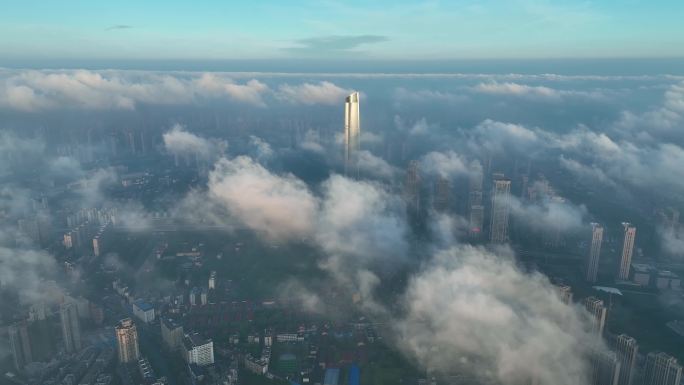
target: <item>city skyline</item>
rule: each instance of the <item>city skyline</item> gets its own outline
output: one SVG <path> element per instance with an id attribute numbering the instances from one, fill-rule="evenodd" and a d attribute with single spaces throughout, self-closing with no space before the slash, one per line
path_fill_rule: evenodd
<path id="1" fill-rule="evenodd" d="M 340 385 L 681 385 L 684 356 L 684 226 L 680 214 L 684 208 L 684 29 L 680 27 L 684 3 L 671 1 L 573 2 L 569 0 L 359 1 L 160 2 L 8 1 L 0 13 L 0 385 Z"/>

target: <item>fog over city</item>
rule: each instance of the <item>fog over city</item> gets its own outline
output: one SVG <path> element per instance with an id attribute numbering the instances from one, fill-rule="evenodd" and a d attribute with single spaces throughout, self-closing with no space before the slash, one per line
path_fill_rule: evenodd
<path id="1" fill-rule="evenodd" d="M 0 222 L 0 280 L 3 326 L 17 322 L 38 303 L 52 310 L 69 298 L 85 298 L 94 304 L 113 295 L 111 282 L 122 281 L 162 313 L 177 306 L 163 297 L 191 288 L 198 275 L 189 267 L 160 271 L 159 263 L 134 248 L 135 239 L 170 247 L 175 233 L 210 231 L 213 241 L 189 241 L 197 247 L 226 240 L 234 254 L 254 243 L 264 250 L 249 257 L 258 266 L 287 265 L 292 270 L 268 272 L 268 282 L 244 272 L 244 278 L 262 286 L 257 290 L 241 288 L 232 300 L 258 302 L 274 299 L 278 305 L 327 324 L 342 324 L 360 316 L 419 376 L 438 383 L 565 384 L 596 384 L 591 355 L 610 354 L 610 339 L 646 326 L 622 329 L 631 311 L 629 301 L 592 289 L 592 285 L 617 287 L 627 292 L 642 291 L 673 318 L 684 310 L 679 291 L 649 289 L 614 277 L 622 246 L 622 221 L 638 227 L 632 261 L 677 273 L 683 270 L 684 230 L 670 214 L 684 208 L 684 76 L 654 73 L 635 75 L 485 73 L 268 73 L 129 70 L 29 70 L 4 68 L 0 72 Z M 94 252 L 88 238 L 78 248 L 69 234 L 79 222 L 69 216 L 96 209 L 102 233 L 117 232 L 115 244 Z M 350 165 L 345 166 L 344 98 L 358 90 L 361 121 L 360 148 Z M 505 242 L 489 243 L 493 175 L 508 178 Z M 585 266 L 591 240 L 591 223 L 601 223 L 605 230 L 597 283 L 585 283 Z M 596 335 L 595 320 L 580 299 L 591 295 L 605 299 L 611 337 Z M 670 351 L 672 344 L 649 335 L 645 352 L 663 350 L 681 359 L 684 350 Z M 473 192 L 478 190 L 484 221 L 473 229 Z M 12 351 L 4 338 L 0 352 L 12 370 Z M 571 285 L 576 299 L 564 300 L 558 287 Z M 83 321 L 93 335 L 99 326 Z M 225 343 L 216 335 L 213 349 Z M 232 255 L 224 251 L 221 258 L 230 262 Z M 58 343 L 49 352 L 58 358 Z M 670 330 L 654 321 L 653 328 Z M 202 251 L 202 258 L 218 258 Z"/>

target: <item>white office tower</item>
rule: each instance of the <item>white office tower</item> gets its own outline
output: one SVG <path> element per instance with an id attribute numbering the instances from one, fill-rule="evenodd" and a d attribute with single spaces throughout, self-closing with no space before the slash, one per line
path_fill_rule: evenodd
<path id="1" fill-rule="evenodd" d="M 137 362 L 140 357 L 137 330 L 135 325 L 129 317 L 120 321 L 119 324 L 115 327 L 117 340 L 119 363 L 130 363 Z"/>
<path id="2" fill-rule="evenodd" d="M 214 363 L 213 341 L 210 339 L 206 339 L 202 337 L 197 333 L 193 333 L 185 336 L 183 344 L 185 349 L 185 359 L 188 364 L 196 364 L 200 366 L 206 366 Z"/>
<path id="3" fill-rule="evenodd" d="M 630 223 L 624 222 L 622 224 L 624 228 L 624 233 L 623 248 L 620 263 L 618 274 L 618 279 L 623 280 L 629 279 L 629 275 L 633 251 L 636 231 L 636 227 L 632 226 Z"/>
<path id="4" fill-rule="evenodd" d="M 215 290 L 216 286 L 216 279 L 217 275 L 216 271 L 211 271 L 210 274 L 208 282 L 208 286 L 209 290 Z"/>
<path id="5" fill-rule="evenodd" d="M 595 297 L 591 296 L 592 297 L 587 297 L 584 301 L 585 308 L 591 315 L 593 319 L 593 331 L 596 332 L 599 336 L 603 334 L 603 331 L 605 324 L 607 310 L 605 306 L 603 301 Z"/>
<path id="6" fill-rule="evenodd" d="M 355 166 L 356 159 L 356 155 L 360 148 L 360 124 L 359 101 L 359 92 L 354 92 L 347 97 L 345 101 L 345 128 L 344 132 L 345 152 L 345 171 L 348 175 Z"/>
<path id="7" fill-rule="evenodd" d="M 511 180 L 504 178 L 498 177 L 494 179 L 493 184 L 491 211 L 490 229 L 490 243 L 505 243 L 508 239 L 509 212 L 510 208 L 510 192 Z"/>
<path id="8" fill-rule="evenodd" d="M 603 236 L 603 227 L 596 223 L 592 223 L 592 237 L 588 259 L 587 263 L 587 267 L 586 280 L 589 282 L 596 282 L 597 278 L 601 248 Z"/>
<path id="9" fill-rule="evenodd" d="M 635 339 L 625 334 L 621 334 L 614 339 L 613 349 L 615 350 L 617 357 L 621 364 L 619 379 L 618 385 L 632 385 L 634 375 L 634 371 L 637 358 L 638 346 Z"/>
<path id="10" fill-rule="evenodd" d="M 65 349 L 67 353 L 72 353 L 80 351 L 82 346 L 81 341 L 79 317 L 77 307 L 74 303 L 68 301 L 60 305 L 60 318 L 62 329 L 62 335 L 64 342 Z"/>
<path id="11" fill-rule="evenodd" d="M 682 368 L 674 357 L 662 352 L 652 352 L 647 355 L 644 373 L 643 385 L 680 385 L 682 373 Z"/>

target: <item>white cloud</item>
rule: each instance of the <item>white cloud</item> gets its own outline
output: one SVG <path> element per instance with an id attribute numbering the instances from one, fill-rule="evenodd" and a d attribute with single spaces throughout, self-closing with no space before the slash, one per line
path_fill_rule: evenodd
<path id="1" fill-rule="evenodd" d="M 475 166 L 469 162 L 465 157 L 453 151 L 441 152 L 432 151 L 421 158 L 420 163 L 421 168 L 427 175 L 436 175 L 444 178 L 448 178 L 460 175 L 465 175 L 471 172 Z"/>
<path id="2" fill-rule="evenodd" d="M 162 136 L 165 147 L 168 152 L 175 155 L 184 156 L 197 156 L 203 159 L 211 159 L 222 154 L 228 145 L 223 141 L 211 141 L 187 131 L 184 127 L 179 124 L 175 124 L 169 131 L 165 132 Z"/>
<path id="3" fill-rule="evenodd" d="M 209 197 L 224 207 L 233 216 L 248 227 L 272 239 L 281 240 L 308 237 L 313 231 L 318 203 L 303 182 L 291 175 L 275 175 L 250 158 L 242 156 L 230 160 L 223 158 L 218 161 L 209 176 Z"/>
<path id="4" fill-rule="evenodd" d="M 437 91 L 425 89 L 415 90 L 400 87 L 395 89 L 394 96 L 395 103 L 399 105 L 417 103 L 432 103 L 436 102 L 441 103 L 452 104 L 461 103 L 468 100 L 468 97 L 464 95 L 448 92 Z"/>
<path id="5" fill-rule="evenodd" d="M 355 91 L 339 87 L 332 82 L 324 81 L 317 83 L 304 83 L 297 85 L 283 84 L 279 86 L 276 96 L 283 101 L 299 104 L 312 105 L 316 104 L 335 105 L 342 105 L 346 96 Z"/>
<path id="6" fill-rule="evenodd" d="M 249 140 L 250 146 L 252 147 L 254 155 L 253 158 L 260 162 L 264 162 L 268 160 L 273 156 L 274 152 L 270 145 L 262 139 L 254 135 L 250 135 Z"/>
<path id="7" fill-rule="evenodd" d="M 606 100 L 607 96 L 604 91 L 600 90 L 581 91 L 577 90 L 562 90 L 544 86 L 533 86 L 511 82 L 499 82 L 494 81 L 479 83 L 471 89 L 476 92 L 485 94 L 524 97 L 530 99 L 544 101 L 557 102 L 567 98 L 580 98 L 583 100 L 589 100 L 593 101 Z"/>
<path id="8" fill-rule="evenodd" d="M 536 150 L 540 140 L 538 133 L 520 124 L 506 123 L 487 119 L 476 126 L 473 130 L 466 133 L 468 137 L 468 145 L 480 155 L 489 153 L 498 154 L 504 154 L 513 151 L 529 155 L 530 151 Z"/>
<path id="9" fill-rule="evenodd" d="M 358 151 L 356 163 L 359 170 L 363 175 L 368 175 L 382 179 L 391 180 L 399 172 L 396 168 L 392 166 L 383 159 L 374 155 L 370 151 L 363 150 L 359 152 Z"/>
<path id="10" fill-rule="evenodd" d="M 217 96 L 227 96 L 233 100 L 263 107 L 265 103 L 262 95 L 270 89 L 267 85 L 255 79 L 251 79 L 244 84 L 235 83 L 232 79 L 219 75 L 211 73 L 204 73 L 194 83 L 199 91 L 208 95 Z"/>
<path id="11" fill-rule="evenodd" d="M 490 94 L 503 95 L 534 96 L 550 99 L 558 100 L 561 96 L 560 92 L 552 88 L 541 86 L 531 86 L 510 82 L 499 83 L 497 82 L 491 82 L 489 83 L 480 83 L 472 88 L 477 92 Z"/>
<path id="12" fill-rule="evenodd" d="M 75 70 L 77 71 L 25 71 L 5 72 L 6 77 L 0 81 L 0 106 L 25 111 L 36 111 L 65 108 L 70 109 L 101 109 L 128 110 L 134 109 L 138 103 L 159 104 L 191 104 L 199 98 L 216 98 L 225 97 L 234 101 L 260 106 L 264 105 L 262 95 L 269 90 L 265 84 L 253 79 L 243 84 L 237 83 L 229 78 L 208 73 L 201 75 L 192 74 L 183 76 L 153 72 L 99 71 Z"/>
<path id="13" fill-rule="evenodd" d="M 379 258 L 384 259 L 401 258 L 406 251 L 406 243 L 404 238 L 407 230 L 402 214 L 403 206 L 400 200 L 387 192 L 379 186 L 370 182 L 354 181 L 338 175 L 334 175 L 323 184 L 323 197 L 320 216 L 317 226 L 317 237 L 319 244 L 331 254 L 340 254 L 353 256 L 361 258 Z"/>
<path id="14" fill-rule="evenodd" d="M 399 318 L 395 328 L 401 348 L 425 367 L 443 373 L 449 373 L 455 370 L 468 373 L 484 382 L 492 381 L 510 384 L 531 383 L 566 385 L 586 382 L 587 367 L 583 357 L 585 348 L 601 343 L 589 330 L 585 316 L 573 307 L 562 303 L 555 289 L 542 274 L 521 272 L 508 252 L 497 256 L 486 250 L 469 246 L 459 246 L 440 252 L 424 271 L 411 279 L 404 300 L 405 315 Z"/>

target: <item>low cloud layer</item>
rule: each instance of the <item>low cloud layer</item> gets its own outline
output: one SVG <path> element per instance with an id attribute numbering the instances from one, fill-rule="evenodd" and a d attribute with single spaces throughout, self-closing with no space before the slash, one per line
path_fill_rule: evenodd
<path id="1" fill-rule="evenodd" d="M 587 373 L 584 353 L 587 348 L 596 344 L 596 338 L 590 332 L 583 314 L 574 308 L 563 303 L 553 287 L 544 276 L 538 273 L 524 273 L 516 267 L 510 254 L 500 250 L 498 256 L 481 248 L 460 245 L 438 253 L 430 264 L 419 274 L 411 279 L 404 299 L 405 315 L 396 326 L 400 346 L 426 368 L 444 373 L 456 370 L 467 373 L 480 380 L 512 384 L 533 383 L 567 385 L 585 382 Z"/>
<path id="2" fill-rule="evenodd" d="M 230 76 L 220 73 L 182 73 L 115 71 L 90 71 L 86 70 L 62 71 L 7 71 L 0 71 L 0 107 L 26 112 L 52 111 L 61 109 L 74 110 L 135 110 L 140 104 L 157 105 L 183 105 L 196 104 L 209 100 L 223 100 L 249 106 L 266 107 L 268 100 L 310 105 L 317 104 L 340 104 L 351 90 L 342 88 L 329 81 L 314 83 L 293 84 L 285 83 L 273 89 L 258 79 L 237 80 Z"/>
<path id="3" fill-rule="evenodd" d="M 298 85 L 283 84 L 278 87 L 277 97 L 281 100 L 292 103 L 310 105 L 318 104 L 331 105 L 338 105 L 342 104 L 346 96 L 353 92 L 354 90 L 342 88 L 328 81 L 324 81 L 317 83 L 305 83 Z"/>
<path id="4" fill-rule="evenodd" d="M 291 175 L 275 175 L 249 157 L 241 156 L 231 160 L 223 158 L 216 163 L 215 168 L 210 174 L 208 186 L 210 198 L 224 206 L 230 214 L 250 228 L 275 240 L 292 239 L 307 237 L 312 233 L 318 203 L 305 184 Z"/>
<path id="5" fill-rule="evenodd" d="M 222 140 L 209 140 L 189 132 L 182 125 L 176 124 L 168 131 L 163 134 L 162 137 L 166 150 L 173 155 L 184 156 L 191 156 L 206 160 L 212 160 L 223 154 L 227 147 L 227 143 Z"/>

